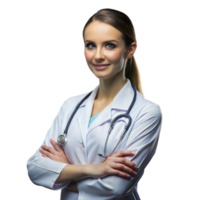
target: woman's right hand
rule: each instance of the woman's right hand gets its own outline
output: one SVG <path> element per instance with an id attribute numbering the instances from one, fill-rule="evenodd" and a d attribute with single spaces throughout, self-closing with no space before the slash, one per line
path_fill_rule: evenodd
<path id="1" fill-rule="evenodd" d="M 130 177 L 126 176 L 128 175 L 135 176 L 137 173 L 138 167 L 131 161 L 123 157 L 126 156 L 132 156 L 136 154 L 131 151 L 127 150 L 123 150 L 119 152 L 110 156 L 103 161 L 97 164 L 93 164 L 92 166 L 92 170 L 90 172 L 93 178 L 101 178 L 109 175 L 113 175 L 129 179 Z"/>

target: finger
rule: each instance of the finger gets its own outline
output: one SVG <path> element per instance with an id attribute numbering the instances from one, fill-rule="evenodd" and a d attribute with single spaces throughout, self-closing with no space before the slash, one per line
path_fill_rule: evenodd
<path id="1" fill-rule="evenodd" d="M 40 150 L 39 148 L 40 153 L 43 155 L 47 155 L 47 153 L 50 153 L 45 150 L 41 148 Z"/>
<path id="2" fill-rule="evenodd" d="M 135 152 L 128 150 L 124 150 L 120 152 L 123 152 L 121 153 L 126 155 L 127 154 L 135 155 Z"/>
<path id="3" fill-rule="evenodd" d="M 42 156 L 48 158 L 48 157 L 43 154 L 42 155 Z"/>
<path id="4" fill-rule="evenodd" d="M 54 155 L 56 154 L 56 150 L 55 149 L 51 147 L 46 145 L 42 145 L 41 148 L 49 152 Z"/>
<path id="5" fill-rule="evenodd" d="M 124 156 L 122 157 L 127 156 L 131 156 L 135 155 L 135 153 L 129 150 L 123 150 L 119 152 L 118 152 L 115 157 L 121 157 Z M 138 168 L 136 164 L 130 160 L 125 158 L 123 159 L 125 159 L 123 163 L 125 165 L 131 168 L 132 169 L 136 170 L 134 171 L 138 170 Z"/>
<path id="6" fill-rule="evenodd" d="M 128 159 L 123 157 L 124 158 L 118 158 L 121 159 L 121 162 L 128 167 L 136 171 L 138 171 L 139 168 L 138 167 L 135 163 Z"/>
<path id="7" fill-rule="evenodd" d="M 135 176 L 136 175 L 135 172 L 138 173 L 133 169 L 132 165 L 130 166 L 129 162 L 130 162 L 127 158 L 124 162 L 124 158 L 118 158 L 116 157 L 112 159 L 113 163 L 111 163 L 111 166 L 112 168 L 117 170 L 119 172 L 115 172 L 119 174 L 119 175 L 126 176 L 128 174 L 132 176 Z M 132 164 L 134 164 L 133 162 Z"/>
<path id="8" fill-rule="evenodd" d="M 118 170 L 114 170 L 114 174 L 117 174 L 115 175 L 123 178 L 130 179 L 131 177 L 132 176 L 128 173 L 123 172 Z"/>
<path id="9" fill-rule="evenodd" d="M 42 154 L 50 158 L 51 159 L 55 158 L 54 157 L 53 154 L 43 149 L 38 150 L 42 153 L 40 154 Z"/>
<path id="10" fill-rule="evenodd" d="M 50 139 L 50 140 L 52 144 L 55 148 L 57 151 L 63 151 L 63 150 L 57 142 L 56 142 L 52 139 Z"/>
<path id="11" fill-rule="evenodd" d="M 123 150 L 118 152 L 117 153 L 112 155 L 112 157 L 120 157 L 129 155 L 133 155 L 132 156 L 136 154 L 132 151 L 128 150 Z"/>

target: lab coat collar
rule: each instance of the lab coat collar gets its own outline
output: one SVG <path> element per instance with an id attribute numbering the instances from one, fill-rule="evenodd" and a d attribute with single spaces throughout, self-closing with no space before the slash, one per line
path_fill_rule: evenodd
<path id="1" fill-rule="evenodd" d="M 112 102 L 102 111 L 89 127 L 88 126 L 92 111 L 94 102 L 97 92 L 99 88 L 99 85 L 95 87 L 90 96 L 83 102 L 79 108 L 80 109 L 84 109 L 78 117 L 79 124 L 81 128 L 83 139 L 85 144 L 86 140 L 86 136 L 96 127 L 102 125 L 107 122 L 112 120 L 115 116 L 123 113 L 124 114 L 128 109 L 132 101 L 135 94 L 130 81 L 131 80 L 127 79 L 127 82 L 114 98 Z"/>

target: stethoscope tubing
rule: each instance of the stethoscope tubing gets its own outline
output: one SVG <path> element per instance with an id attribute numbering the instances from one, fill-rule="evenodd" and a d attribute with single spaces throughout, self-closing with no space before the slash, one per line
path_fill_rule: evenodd
<path id="1" fill-rule="evenodd" d="M 104 147 L 104 155 L 100 154 L 97 154 L 100 156 L 106 158 L 110 156 L 115 150 L 118 146 L 125 133 L 126 133 L 130 126 L 132 121 L 132 119 L 129 114 L 134 104 L 136 99 L 137 93 L 136 89 L 133 83 L 131 82 L 132 87 L 134 91 L 134 96 L 132 101 L 126 113 L 124 114 L 119 115 L 114 118 L 111 122 L 110 127 L 108 132 L 106 141 Z M 109 156 L 105 156 L 106 147 L 108 138 L 110 134 L 111 131 L 114 127 L 115 122 L 120 118 L 122 118 L 123 117 L 128 118 L 128 122 L 125 126 L 124 131 L 120 139 L 112 152 Z M 91 90 L 79 103 L 78 103 L 70 117 L 70 119 L 69 119 L 65 129 L 64 134 L 59 136 L 57 140 L 57 142 L 61 145 L 65 144 L 67 141 L 67 133 L 71 122 L 75 114 L 79 108 L 82 103 L 89 97 L 92 92 Z"/>
<path id="2" fill-rule="evenodd" d="M 104 156 L 102 154 L 97 154 L 100 156 L 106 158 L 110 156 L 115 150 L 119 144 L 125 133 L 126 133 L 130 126 L 132 122 L 132 119 L 129 114 L 136 100 L 137 92 L 135 87 L 133 83 L 131 82 L 132 87 L 134 91 L 134 97 L 126 113 L 116 116 L 111 122 L 110 126 L 106 140 L 104 148 L 104 155 L 105 155 L 105 150 L 107 143 L 108 138 L 111 131 L 114 127 L 115 122 L 119 119 L 119 118 L 124 117 L 128 118 L 128 122 L 125 126 L 124 131 L 118 143 L 112 152 L 109 156 Z M 135 179 L 134 180 L 127 190 L 128 190 L 133 187 L 133 186 L 136 182 L 138 178 L 141 174 L 153 155 L 151 155 L 152 152 L 156 142 L 158 142 L 159 138 L 160 132 L 159 132 L 154 140 L 152 145 L 149 151 L 147 156 L 144 161 L 141 165 L 137 171 L 137 175 L 131 178 L 131 179 Z M 91 90 L 79 103 L 78 103 L 70 117 L 70 118 L 66 126 L 64 133 L 65 140 L 64 144 L 65 144 L 67 140 L 66 137 L 69 127 L 70 124 L 76 112 L 82 103 L 89 97 L 92 92 Z M 62 145 L 62 143 L 59 143 L 58 141 L 58 143 Z M 61 135 L 58 137 L 62 136 L 64 135 Z"/>

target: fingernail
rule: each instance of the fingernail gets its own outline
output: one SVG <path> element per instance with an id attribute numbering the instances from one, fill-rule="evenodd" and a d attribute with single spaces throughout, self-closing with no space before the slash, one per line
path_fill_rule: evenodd
<path id="1" fill-rule="evenodd" d="M 131 176 L 132 175 L 128 175 L 127 173 L 127 177 L 130 178 Z"/>
<path id="2" fill-rule="evenodd" d="M 136 166 L 134 166 L 134 169 L 136 170 L 140 169 Z"/>
<path id="3" fill-rule="evenodd" d="M 133 172 L 134 175 L 137 175 L 137 172 Z"/>

